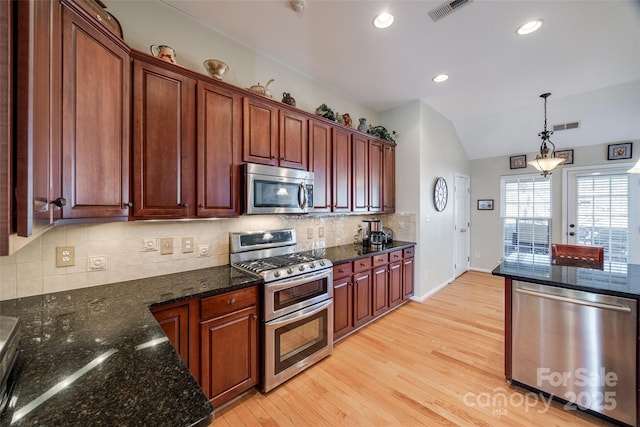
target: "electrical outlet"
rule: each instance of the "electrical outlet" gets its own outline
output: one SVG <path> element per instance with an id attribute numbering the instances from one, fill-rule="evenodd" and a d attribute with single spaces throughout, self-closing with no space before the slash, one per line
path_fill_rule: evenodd
<path id="1" fill-rule="evenodd" d="M 91 256 L 93 257 L 88 257 L 88 264 L 87 271 L 103 271 L 107 269 L 107 256 Z"/>
<path id="2" fill-rule="evenodd" d="M 143 239 L 142 246 L 142 251 L 157 251 L 158 249 L 158 239 L 154 238 L 146 238 L 148 239 Z"/>
<path id="3" fill-rule="evenodd" d="M 182 253 L 192 253 L 194 250 L 194 244 L 193 237 L 183 237 L 182 240 Z"/>
<path id="4" fill-rule="evenodd" d="M 319 238 L 323 238 L 324 236 L 324 227 L 319 227 L 318 230 L 318 236 Z"/>
<path id="5" fill-rule="evenodd" d="M 161 238 L 160 241 L 160 251 L 161 255 L 172 254 L 173 252 L 173 238 Z"/>
<path id="6" fill-rule="evenodd" d="M 309 239 L 313 239 L 313 229 L 312 227 L 308 227 L 307 230 L 307 238 Z"/>
<path id="7" fill-rule="evenodd" d="M 56 267 L 62 267 L 71 266 L 75 265 L 75 251 L 73 246 L 66 247 L 56 247 Z"/>
<path id="8" fill-rule="evenodd" d="M 201 257 L 205 257 L 210 256 L 210 249 L 209 245 L 199 245 L 198 248 L 198 256 Z"/>

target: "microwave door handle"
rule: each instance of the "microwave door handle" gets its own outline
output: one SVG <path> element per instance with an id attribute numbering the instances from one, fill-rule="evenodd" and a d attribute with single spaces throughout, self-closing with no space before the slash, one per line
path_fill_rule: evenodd
<path id="1" fill-rule="evenodd" d="M 298 194 L 298 200 L 299 206 L 301 209 L 305 209 L 307 204 L 307 191 L 306 186 L 304 182 L 301 182 L 299 187 Z"/>

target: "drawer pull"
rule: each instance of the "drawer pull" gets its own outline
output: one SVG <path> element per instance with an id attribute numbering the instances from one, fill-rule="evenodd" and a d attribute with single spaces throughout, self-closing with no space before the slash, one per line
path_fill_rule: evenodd
<path id="1" fill-rule="evenodd" d="M 365 267 L 368 265 L 364 262 L 362 262 L 361 261 L 360 266 Z"/>
<path id="2" fill-rule="evenodd" d="M 236 302 L 234 298 L 233 298 L 229 301 L 229 305 L 235 305 Z"/>
<path id="3" fill-rule="evenodd" d="M 345 272 L 344 269 L 339 269 L 339 271 L 338 269 L 339 273 L 344 273 Z"/>
<path id="4" fill-rule="evenodd" d="M 255 314 L 251 316 L 252 321 L 253 320 L 257 320 L 257 314 L 256 316 Z"/>

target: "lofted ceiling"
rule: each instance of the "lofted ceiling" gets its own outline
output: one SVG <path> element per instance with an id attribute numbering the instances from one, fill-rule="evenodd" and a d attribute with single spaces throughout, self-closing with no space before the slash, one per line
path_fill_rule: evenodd
<path id="1" fill-rule="evenodd" d="M 640 1 L 636 0 L 474 0 L 434 23 L 428 12 L 444 3 L 424 0 L 306 0 L 304 10 L 295 13 L 288 0 L 163 0 L 168 4 L 237 42 L 309 76 L 363 105 L 380 112 L 420 99 L 452 122 L 468 155 L 472 159 L 537 151 L 540 141 L 536 134 L 543 128 L 543 101 L 538 96 L 546 91 L 553 94 L 548 100 L 548 125 L 580 121 L 580 128 L 556 132 L 551 139 L 559 149 L 636 139 L 640 139 Z M 527 36 L 516 36 L 516 27 L 537 17 L 545 20 L 541 29 Z M 385 9 L 394 15 L 394 23 L 389 29 L 377 30 L 372 24 L 375 15 Z M 451 76 L 445 83 L 436 84 L 430 79 L 441 72 Z"/>

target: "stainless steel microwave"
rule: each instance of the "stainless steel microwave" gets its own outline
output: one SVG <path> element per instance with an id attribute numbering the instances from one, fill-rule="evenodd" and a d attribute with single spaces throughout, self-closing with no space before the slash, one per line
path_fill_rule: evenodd
<path id="1" fill-rule="evenodd" d="M 245 214 L 293 214 L 308 213 L 313 207 L 313 191 L 314 173 L 306 171 L 249 163 L 244 165 L 245 201 Z"/>

